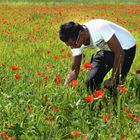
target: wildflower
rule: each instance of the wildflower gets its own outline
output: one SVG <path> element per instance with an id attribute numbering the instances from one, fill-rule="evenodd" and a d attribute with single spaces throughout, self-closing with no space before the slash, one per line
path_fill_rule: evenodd
<path id="1" fill-rule="evenodd" d="M 45 77 L 44 75 L 44 80 L 48 80 L 48 75 L 46 75 Z"/>
<path id="2" fill-rule="evenodd" d="M 17 66 L 12 66 L 12 69 L 13 71 L 21 69 Z"/>
<path id="3" fill-rule="evenodd" d="M 138 117 L 134 117 L 133 120 L 133 122 L 138 122 L 139 118 Z"/>
<path id="4" fill-rule="evenodd" d="M 52 67 L 50 64 L 47 64 L 46 67 L 48 69 Z"/>
<path id="5" fill-rule="evenodd" d="M 31 22 L 34 20 L 31 18 L 27 19 Z"/>
<path id="6" fill-rule="evenodd" d="M 107 114 L 106 114 L 104 116 L 103 114 L 103 119 L 106 123 L 109 119 L 109 115 Z"/>
<path id="7" fill-rule="evenodd" d="M 39 76 L 42 76 L 42 72 L 37 72 L 38 77 Z"/>
<path id="8" fill-rule="evenodd" d="M 100 90 L 98 90 L 94 92 L 94 96 L 97 98 L 102 98 L 100 97 L 104 96 L 104 91 Z"/>
<path id="9" fill-rule="evenodd" d="M 63 48 L 62 47 L 61 52 L 64 52 L 65 50 L 65 48 Z"/>
<path id="10" fill-rule="evenodd" d="M 86 62 L 84 65 L 84 69 L 91 69 L 92 68 L 92 64 L 90 62 Z"/>
<path id="11" fill-rule="evenodd" d="M 66 55 L 62 55 L 62 59 L 63 57 L 64 59 L 68 57 Z"/>
<path id="12" fill-rule="evenodd" d="M 52 51 L 49 50 L 47 50 L 46 53 L 48 54 Z"/>
<path id="13" fill-rule="evenodd" d="M 118 89 L 120 92 L 125 93 L 127 92 L 127 88 L 123 85 L 120 85 Z"/>
<path id="14" fill-rule="evenodd" d="M 45 30 L 46 33 L 48 33 L 48 30 Z"/>
<path id="15" fill-rule="evenodd" d="M 86 102 L 88 103 L 92 102 L 94 98 L 93 97 L 92 95 L 87 95 L 86 98 Z"/>
<path id="16" fill-rule="evenodd" d="M 17 80 L 21 79 L 21 76 L 19 74 L 15 74 L 14 76 Z"/>
<path id="17" fill-rule="evenodd" d="M 57 75 L 55 79 L 55 84 L 59 85 L 59 83 L 60 85 L 62 81 L 62 77 L 59 75 Z"/>
<path id="18" fill-rule="evenodd" d="M 68 57 L 72 57 L 72 54 L 70 53 L 67 54 Z"/>
<path id="19" fill-rule="evenodd" d="M 4 139 L 8 139 L 9 138 L 9 134 L 7 133 L 3 133 L 2 135 Z"/>
<path id="20" fill-rule="evenodd" d="M 77 87 L 78 85 L 78 81 L 76 80 L 72 80 L 72 85 L 73 87 Z"/>
<path id="21" fill-rule="evenodd" d="M 58 56 L 54 56 L 54 59 L 57 60 L 58 60 Z"/>
<path id="22" fill-rule="evenodd" d="M 120 140 L 127 140 L 127 137 L 126 136 L 122 136 L 124 137 L 120 138 Z"/>
<path id="23" fill-rule="evenodd" d="M 136 74 L 140 74 L 140 70 L 136 70 Z"/>
<path id="24" fill-rule="evenodd" d="M 87 138 L 88 138 L 86 134 L 83 135 L 83 140 L 87 140 Z"/>
<path id="25" fill-rule="evenodd" d="M 132 113 L 128 113 L 127 116 L 127 118 L 132 118 L 133 116 L 133 114 Z"/>
<path id="26" fill-rule="evenodd" d="M 71 131 L 71 135 L 75 137 L 80 136 L 81 133 L 77 131 L 73 131 L 72 133 Z"/>
<path id="27" fill-rule="evenodd" d="M 56 106 L 54 107 L 53 108 L 54 111 L 58 111 L 59 109 L 60 108 Z"/>

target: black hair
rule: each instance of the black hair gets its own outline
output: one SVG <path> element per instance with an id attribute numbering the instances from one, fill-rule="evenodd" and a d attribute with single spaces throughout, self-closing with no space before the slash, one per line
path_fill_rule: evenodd
<path id="1" fill-rule="evenodd" d="M 71 21 L 70 22 L 63 24 L 60 26 L 59 35 L 60 40 L 64 41 L 62 42 L 67 42 L 69 39 L 76 40 L 78 36 L 80 30 L 83 31 L 84 30 L 83 26 L 78 23 Z"/>

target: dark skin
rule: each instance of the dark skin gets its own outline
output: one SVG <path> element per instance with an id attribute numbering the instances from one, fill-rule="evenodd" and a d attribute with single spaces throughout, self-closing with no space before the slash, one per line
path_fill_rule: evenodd
<path id="1" fill-rule="evenodd" d="M 116 79 L 118 78 L 120 71 L 121 67 L 123 63 L 124 56 L 124 52 L 118 40 L 114 34 L 107 43 L 109 47 L 114 54 L 115 57 L 114 62 L 113 68 L 112 75 L 108 80 L 104 81 L 104 85 L 106 88 L 110 88 L 111 87 L 115 84 L 116 84 Z M 73 80 L 77 79 L 80 69 L 81 62 L 82 58 L 82 53 L 81 55 L 75 56 L 73 56 L 72 65 L 71 64 L 71 69 L 65 81 L 64 86 L 66 86 Z M 79 48 L 82 44 L 87 45 L 91 44 L 90 43 L 90 36 L 88 30 L 85 28 L 84 30 L 79 32 L 79 36 L 78 40 L 75 40 L 69 39 L 68 42 L 65 42 L 66 45 L 71 47 L 72 49 L 75 48 Z"/>

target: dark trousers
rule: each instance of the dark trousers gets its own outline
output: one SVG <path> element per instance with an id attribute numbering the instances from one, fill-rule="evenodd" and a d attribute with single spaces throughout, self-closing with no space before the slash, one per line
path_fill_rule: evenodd
<path id="1" fill-rule="evenodd" d="M 104 78 L 109 71 L 113 68 L 114 60 L 114 53 L 109 51 L 101 50 L 97 52 L 95 56 L 91 59 L 92 67 L 90 71 L 89 72 L 87 83 L 87 91 L 91 90 L 92 92 L 100 86 Z M 127 74 L 129 71 L 134 59 L 136 50 L 136 46 L 133 47 L 127 50 L 124 50 L 125 54 L 124 61 L 121 72 L 121 78 L 124 79 L 126 78 Z"/>

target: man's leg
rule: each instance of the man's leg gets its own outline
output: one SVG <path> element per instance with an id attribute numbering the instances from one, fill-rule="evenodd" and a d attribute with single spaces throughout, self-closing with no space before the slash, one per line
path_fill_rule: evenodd
<path id="1" fill-rule="evenodd" d="M 103 80 L 103 79 L 105 76 L 113 66 L 114 60 L 114 54 L 112 52 L 106 51 L 99 51 L 94 57 L 92 64 L 92 67 L 89 73 L 87 83 L 87 91 L 89 91 L 89 88 L 92 92 L 100 86 Z"/>

